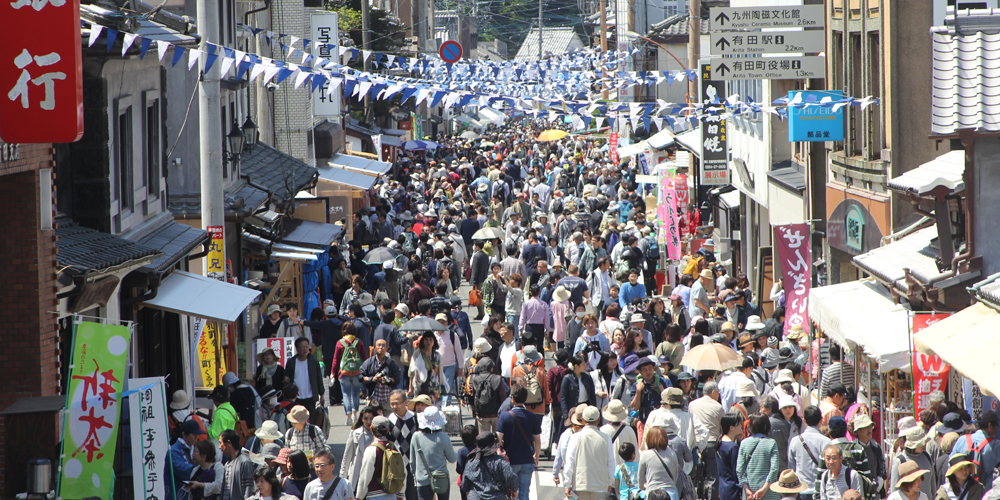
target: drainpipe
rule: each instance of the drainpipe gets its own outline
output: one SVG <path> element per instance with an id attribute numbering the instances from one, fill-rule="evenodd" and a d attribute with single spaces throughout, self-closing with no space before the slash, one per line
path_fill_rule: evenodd
<path id="1" fill-rule="evenodd" d="M 977 301 L 976 295 L 982 286 L 984 286 L 993 282 L 1000 278 L 1000 273 L 996 273 L 987 277 L 983 280 L 966 288 L 967 292 L 970 294 L 971 300 L 970 305 L 976 303 Z"/>
<path id="2" fill-rule="evenodd" d="M 158 294 L 158 289 L 161 283 L 161 276 L 153 270 L 149 269 L 139 270 L 146 275 L 145 277 L 146 285 L 150 287 L 150 289 L 148 293 L 120 301 L 122 308 L 150 300 L 154 299 Z"/>

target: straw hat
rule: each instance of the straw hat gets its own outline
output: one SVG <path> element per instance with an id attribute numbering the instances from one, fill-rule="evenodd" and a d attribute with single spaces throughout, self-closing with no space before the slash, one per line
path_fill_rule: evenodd
<path id="1" fill-rule="evenodd" d="M 795 340 L 805 336 L 804 328 L 800 325 L 793 325 L 790 327 L 790 331 L 787 338 L 791 340 Z"/>
<path id="2" fill-rule="evenodd" d="M 752 381 L 747 380 L 739 383 L 735 396 L 735 397 L 739 398 L 746 397 L 758 397 L 756 389 Z"/>
<path id="3" fill-rule="evenodd" d="M 294 423 L 307 423 L 309 419 L 309 412 L 305 406 L 300 405 L 296 405 L 290 411 L 287 418 L 289 422 Z"/>
<path id="4" fill-rule="evenodd" d="M 258 363 L 263 363 L 263 358 L 269 351 L 276 361 L 279 359 L 273 348 L 268 347 L 261 352 L 256 355 L 256 360 L 257 358 Z"/>
<path id="5" fill-rule="evenodd" d="M 748 331 L 762 330 L 767 326 L 761 321 L 760 316 L 756 315 L 748 316 L 747 323 L 745 329 Z"/>
<path id="6" fill-rule="evenodd" d="M 792 371 L 788 369 L 780 369 L 775 380 L 775 384 L 780 384 L 785 382 L 794 383 L 794 376 Z"/>
<path id="7" fill-rule="evenodd" d="M 789 494 L 800 493 L 809 487 L 804 482 L 800 481 L 795 471 L 791 469 L 788 469 L 781 472 L 778 479 L 778 482 L 771 484 L 770 489 L 776 493 Z"/>
<path id="8" fill-rule="evenodd" d="M 965 453 L 957 453 L 949 459 L 949 464 L 950 466 L 946 473 L 946 477 L 953 475 L 957 471 L 963 467 L 971 465 L 975 465 L 973 462 L 969 461 L 969 456 Z"/>
<path id="9" fill-rule="evenodd" d="M 922 427 L 918 426 L 906 430 L 904 434 L 905 437 L 905 448 L 912 450 L 919 448 L 926 445 L 929 439 L 929 437 Z"/>
<path id="10" fill-rule="evenodd" d="M 411 399 L 408 403 L 408 409 L 411 411 L 415 411 L 415 407 L 416 403 L 422 403 L 428 406 L 432 406 L 433 402 L 428 395 L 419 395 Z"/>
<path id="11" fill-rule="evenodd" d="M 698 275 L 702 278 L 714 279 L 714 275 L 712 271 L 709 269 L 703 269 Z"/>
<path id="12" fill-rule="evenodd" d="M 899 465 L 898 470 L 899 479 L 895 485 L 897 489 L 901 487 L 904 484 L 912 482 L 930 471 L 921 469 L 920 469 L 916 462 L 912 461 L 908 461 Z"/>
<path id="13" fill-rule="evenodd" d="M 613 399 L 608 405 L 606 405 L 603 411 L 603 415 L 606 420 L 610 422 L 623 422 L 628 415 L 628 412 L 623 402 L 617 399 Z"/>
<path id="14" fill-rule="evenodd" d="M 172 396 L 172 400 L 169 406 L 172 409 L 181 409 L 188 408 L 191 404 L 191 399 L 187 392 L 183 390 L 179 390 L 174 392 Z"/>
<path id="15" fill-rule="evenodd" d="M 553 300 L 558 302 L 562 302 L 567 301 L 571 297 L 571 293 L 563 286 L 558 286 L 553 293 Z"/>

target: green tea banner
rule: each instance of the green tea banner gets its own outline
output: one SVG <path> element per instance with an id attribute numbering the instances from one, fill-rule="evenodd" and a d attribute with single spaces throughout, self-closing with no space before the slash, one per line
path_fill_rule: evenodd
<path id="1" fill-rule="evenodd" d="M 113 465 L 117 440 L 122 382 L 125 378 L 131 330 L 126 326 L 82 322 L 76 317 L 74 323 L 74 345 L 67 401 L 68 414 L 65 422 L 59 493 L 63 499 L 75 500 L 89 497 L 110 498 L 113 486 Z"/>

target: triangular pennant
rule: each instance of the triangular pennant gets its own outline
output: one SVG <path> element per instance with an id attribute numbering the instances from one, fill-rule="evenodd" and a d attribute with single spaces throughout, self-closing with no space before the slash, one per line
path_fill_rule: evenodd
<path id="1" fill-rule="evenodd" d="M 184 47 L 178 46 L 173 46 L 174 50 L 174 54 L 172 63 L 172 67 L 175 66 L 179 62 L 183 55 L 185 50 Z"/>
<path id="2" fill-rule="evenodd" d="M 127 52 L 134 42 L 138 35 L 130 33 L 125 33 L 124 37 L 121 56 L 125 56 Z"/>
<path id="3" fill-rule="evenodd" d="M 199 58 L 203 51 L 198 49 L 189 49 L 188 69 L 191 70 L 196 63 L 197 63 Z"/>
<path id="4" fill-rule="evenodd" d="M 148 38 L 143 37 L 140 42 L 140 59 L 144 58 L 153 40 Z"/>
<path id="5" fill-rule="evenodd" d="M 214 54 L 209 54 L 206 56 L 205 67 L 206 74 L 211 68 L 219 57 L 218 55 Z"/>
<path id="6" fill-rule="evenodd" d="M 278 72 L 278 76 L 276 82 L 279 84 L 284 81 L 287 77 L 292 75 L 294 72 L 293 70 L 286 68 L 280 68 Z"/>
<path id="7" fill-rule="evenodd" d="M 169 42 L 157 40 L 156 42 L 157 46 L 158 58 L 160 62 L 162 62 L 170 46 Z"/>
<path id="8" fill-rule="evenodd" d="M 96 43 L 100 36 L 104 28 L 103 26 L 94 24 L 91 28 L 90 35 L 88 41 L 88 47 L 92 47 Z"/>
<path id="9" fill-rule="evenodd" d="M 235 64 L 236 60 L 228 57 L 223 57 L 222 65 L 220 72 L 221 78 L 225 78 L 234 64 Z"/>
<path id="10" fill-rule="evenodd" d="M 119 30 L 111 28 L 107 28 L 106 43 L 107 48 L 106 51 L 110 52 L 116 40 Z"/>
<path id="11" fill-rule="evenodd" d="M 301 86 L 310 75 L 310 73 L 299 71 L 295 79 L 294 88 L 297 89 Z"/>

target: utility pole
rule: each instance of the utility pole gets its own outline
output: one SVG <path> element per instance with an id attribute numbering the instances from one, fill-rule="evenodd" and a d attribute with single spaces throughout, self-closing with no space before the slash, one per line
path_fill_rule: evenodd
<path id="1" fill-rule="evenodd" d="M 369 0 L 362 0 L 363 3 L 361 11 L 362 19 L 362 47 L 364 51 L 371 51 L 370 41 L 371 43 L 370 10 Z M 366 94 L 364 99 L 365 121 L 368 125 L 372 125 L 373 115 L 372 103 L 370 94 Z M 362 54 L 363 62 L 363 68 L 365 72 L 370 72 L 370 57 L 365 57 L 364 53 Z"/>
<path id="2" fill-rule="evenodd" d="M 701 0 L 690 0 L 690 8 L 689 21 L 690 25 L 689 32 L 688 55 L 688 68 L 692 69 L 696 71 L 700 71 L 700 67 L 699 63 L 700 57 L 701 15 Z M 693 79 L 689 78 L 688 87 L 688 102 L 692 102 L 698 99 L 699 91 L 697 78 Z"/>
<path id="3" fill-rule="evenodd" d="M 606 0 L 600 0 L 599 4 L 600 16 L 600 48 L 602 53 L 602 57 L 606 55 L 608 50 L 607 39 L 607 32 L 608 28 L 607 23 Z M 609 97 L 609 92 L 606 86 L 607 82 L 602 77 L 601 85 L 603 90 L 602 95 L 603 99 L 607 100 Z M 606 66 L 602 70 L 602 74 L 606 75 L 607 71 Z"/>
<path id="4" fill-rule="evenodd" d="M 225 230 L 223 181 L 223 169 L 228 167 L 224 162 L 222 153 L 223 141 L 223 132 L 221 127 L 220 68 L 222 64 L 214 64 L 210 71 L 205 71 L 205 64 L 208 58 L 209 42 L 219 42 L 218 4 L 209 0 L 196 0 L 198 30 L 201 38 L 199 49 L 203 51 L 200 63 L 201 70 L 199 84 L 199 136 L 200 158 L 201 210 L 202 225 L 207 231 L 211 226 L 216 228 L 216 232 Z M 205 266 L 206 275 L 220 270 L 211 266 L 211 262 L 206 257 Z M 225 267 L 223 262 L 221 272 L 215 275 L 218 279 L 225 279 Z M 230 153 L 238 154 L 239 150 Z"/>
<path id="5" fill-rule="evenodd" d="M 543 0 L 539 0 L 538 7 L 538 25 L 539 29 L 538 38 L 539 36 L 538 45 L 538 50 L 539 64 L 541 64 L 541 60 L 543 56 L 542 44 L 543 44 L 542 30 L 543 26 Z"/>

